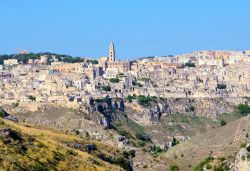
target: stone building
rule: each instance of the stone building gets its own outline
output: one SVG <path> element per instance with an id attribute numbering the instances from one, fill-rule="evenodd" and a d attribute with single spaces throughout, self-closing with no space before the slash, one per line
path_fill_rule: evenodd
<path id="1" fill-rule="evenodd" d="M 16 59 L 7 59 L 9 60 L 4 60 L 4 64 L 5 66 L 9 66 L 18 65 L 18 60 Z"/>

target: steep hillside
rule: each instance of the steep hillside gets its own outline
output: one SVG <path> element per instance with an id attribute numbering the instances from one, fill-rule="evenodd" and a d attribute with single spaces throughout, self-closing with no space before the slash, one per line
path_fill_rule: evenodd
<path id="1" fill-rule="evenodd" d="M 113 147 L 102 144 L 102 143 L 82 138 L 53 131 L 34 128 L 28 126 L 22 125 L 9 121 L 0 119 L 0 170 L 76 170 L 131 170 L 130 161 L 129 162 L 130 154 L 124 156 L 121 151 Z"/>
<path id="2" fill-rule="evenodd" d="M 166 159 L 164 160 L 170 161 L 174 164 L 179 166 L 180 168 L 188 170 L 192 170 L 199 162 L 210 156 L 217 157 L 224 157 L 229 156 L 233 154 L 238 151 L 242 143 L 249 142 L 250 126 L 249 124 L 250 120 L 250 116 L 246 116 L 228 124 L 222 127 L 217 128 L 200 135 L 193 138 L 187 142 L 182 143 L 172 148 L 166 153 L 161 156 Z"/>

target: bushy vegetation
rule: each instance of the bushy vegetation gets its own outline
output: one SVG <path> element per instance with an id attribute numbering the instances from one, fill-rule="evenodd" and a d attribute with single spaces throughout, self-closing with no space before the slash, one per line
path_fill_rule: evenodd
<path id="1" fill-rule="evenodd" d="M 224 84 L 217 84 L 217 88 L 220 89 L 226 89 L 227 86 Z"/>
<path id="2" fill-rule="evenodd" d="M 129 132 L 122 130 L 116 129 L 118 130 L 116 130 L 118 134 L 127 138 L 128 139 L 134 138 L 133 137 Z"/>
<path id="3" fill-rule="evenodd" d="M 172 146 L 178 145 L 180 142 L 175 138 L 173 138 L 172 142 Z"/>
<path id="4" fill-rule="evenodd" d="M 204 160 L 199 163 L 198 166 L 195 167 L 194 171 L 203 171 L 203 167 L 213 161 L 214 159 L 214 158 L 210 156 L 208 157 Z"/>
<path id="5" fill-rule="evenodd" d="M 135 86 L 142 87 L 144 86 L 140 83 L 136 81 L 138 80 L 134 80 L 133 82 L 132 80 L 132 85 Z"/>
<path id="6" fill-rule="evenodd" d="M 178 166 L 174 165 L 171 165 L 170 167 L 170 171 L 179 171 L 180 170 Z"/>
<path id="7" fill-rule="evenodd" d="M 147 142 L 151 142 L 151 139 L 148 135 L 140 133 L 136 133 L 136 138 L 142 141 Z"/>
<path id="8" fill-rule="evenodd" d="M 40 56 L 42 55 L 46 55 L 48 56 L 49 64 L 52 60 L 52 55 L 54 56 L 60 61 L 71 63 L 75 63 L 84 62 L 85 60 L 84 58 L 78 57 L 73 57 L 69 55 L 62 55 L 53 53 L 45 52 L 43 53 L 36 53 L 20 54 L 2 55 L 0 55 L 0 64 L 3 64 L 3 61 L 9 59 L 17 59 L 19 62 L 26 63 L 28 62 L 28 59 L 40 59 Z M 95 59 L 94 61 L 93 59 L 93 63 L 96 63 Z M 97 62 L 98 64 L 98 61 Z"/>
<path id="9" fill-rule="evenodd" d="M 164 151 L 158 146 L 154 145 L 151 150 L 151 153 L 154 154 L 160 153 Z"/>
<path id="10" fill-rule="evenodd" d="M 229 171 L 230 169 L 230 167 L 226 164 L 228 163 L 222 163 L 218 165 L 217 164 L 214 168 L 214 171 Z"/>
<path id="11" fill-rule="evenodd" d="M 91 60 L 90 62 L 95 65 L 96 64 L 98 64 L 98 61 L 96 60 Z"/>
<path id="12" fill-rule="evenodd" d="M 36 101 L 36 97 L 31 95 L 30 96 L 29 94 L 28 99 L 32 101 Z"/>
<path id="13" fill-rule="evenodd" d="M 240 148 L 246 148 L 246 145 L 248 144 L 244 143 L 241 143 Z"/>
<path id="14" fill-rule="evenodd" d="M 94 100 L 96 101 L 94 102 L 100 103 L 101 102 L 105 102 L 105 98 L 100 99 L 98 98 Z"/>
<path id="15" fill-rule="evenodd" d="M 185 67 L 196 67 L 194 63 L 190 62 L 186 62 L 188 63 L 185 63 Z"/>
<path id="16" fill-rule="evenodd" d="M 240 104 L 237 106 L 237 110 L 238 109 L 240 114 L 243 116 L 245 116 L 249 114 L 250 112 L 250 106 L 247 104 Z"/>
<path id="17" fill-rule="evenodd" d="M 4 111 L 2 107 L 0 107 L 0 118 L 3 118 L 4 116 Z"/>
<path id="18" fill-rule="evenodd" d="M 227 124 L 225 120 L 223 119 L 220 120 L 220 125 L 223 126 L 225 126 Z"/>
<path id="19" fill-rule="evenodd" d="M 152 100 L 153 102 L 153 99 L 149 96 L 147 96 L 139 95 L 137 98 L 138 103 L 143 106 L 148 106 L 149 105 Z"/>
<path id="20" fill-rule="evenodd" d="M 101 89 L 105 91 L 111 91 L 111 87 L 108 85 L 106 86 L 102 86 Z"/>
<path id="21" fill-rule="evenodd" d="M 126 101 L 127 99 L 130 104 L 133 100 L 134 99 L 136 99 L 136 97 L 129 95 L 126 97 Z"/>
<path id="22" fill-rule="evenodd" d="M 118 83 L 120 80 L 117 78 L 112 78 L 108 80 L 112 83 Z"/>
<path id="23" fill-rule="evenodd" d="M 250 146 L 247 146 L 246 149 L 249 153 L 250 151 Z"/>

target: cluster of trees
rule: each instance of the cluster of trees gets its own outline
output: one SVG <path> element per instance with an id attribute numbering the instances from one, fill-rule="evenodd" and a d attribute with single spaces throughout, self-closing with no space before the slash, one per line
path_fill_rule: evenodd
<path id="1" fill-rule="evenodd" d="M 128 95 L 126 98 L 127 101 L 131 103 L 134 99 L 137 99 L 138 104 L 142 105 L 143 106 L 147 106 L 151 103 L 150 102 L 156 101 L 157 99 L 157 97 L 155 96 L 147 96 L 141 95 L 137 96 L 133 95 L 134 96 Z"/>
<path id="2" fill-rule="evenodd" d="M 73 57 L 69 55 L 63 55 L 47 52 L 43 52 L 45 53 L 36 53 L 20 54 L 2 55 L 0 55 L 0 64 L 3 64 L 3 61 L 9 59 L 17 59 L 19 62 L 26 63 L 28 62 L 28 59 L 40 59 L 40 56 L 43 55 L 47 55 L 49 59 L 48 63 L 52 62 L 52 55 L 53 55 L 61 61 L 71 63 L 75 63 L 84 62 L 85 60 L 84 58 L 78 57 Z M 98 64 L 98 61 L 96 60 L 92 60 L 88 62 L 90 62 L 94 64 Z"/>

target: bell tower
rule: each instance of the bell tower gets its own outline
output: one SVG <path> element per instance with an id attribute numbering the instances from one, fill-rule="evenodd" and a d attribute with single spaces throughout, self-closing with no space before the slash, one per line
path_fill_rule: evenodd
<path id="1" fill-rule="evenodd" d="M 115 48 L 113 42 L 111 42 L 109 46 L 109 61 L 110 61 L 114 62 L 115 60 Z"/>

